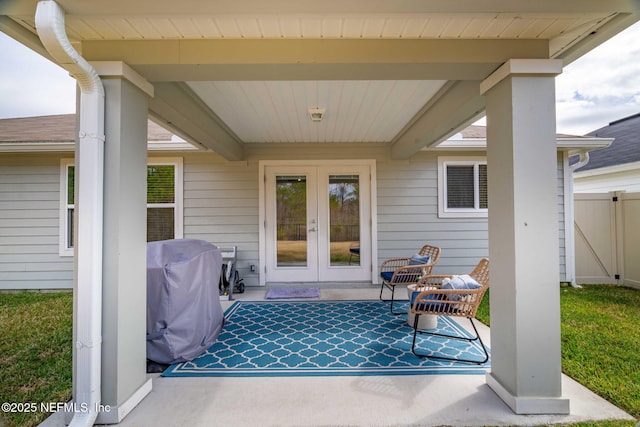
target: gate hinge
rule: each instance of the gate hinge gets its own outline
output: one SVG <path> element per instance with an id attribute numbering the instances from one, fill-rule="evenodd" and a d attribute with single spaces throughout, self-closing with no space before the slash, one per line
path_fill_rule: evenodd
<path id="1" fill-rule="evenodd" d="M 615 280 L 620 280 L 620 276 L 619 274 L 615 274 L 614 276 Z"/>

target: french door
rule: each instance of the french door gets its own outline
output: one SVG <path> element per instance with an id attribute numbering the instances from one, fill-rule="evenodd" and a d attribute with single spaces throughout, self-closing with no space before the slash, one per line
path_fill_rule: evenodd
<path id="1" fill-rule="evenodd" d="M 367 281 L 371 279 L 371 186 L 369 165 L 327 164 L 323 165 L 281 165 L 265 166 L 265 214 L 265 264 L 266 282 L 320 282 Z"/>

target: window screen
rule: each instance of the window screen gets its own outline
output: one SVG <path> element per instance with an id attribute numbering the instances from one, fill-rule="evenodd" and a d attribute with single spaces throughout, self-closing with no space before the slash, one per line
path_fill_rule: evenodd
<path id="1" fill-rule="evenodd" d="M 487 183 L 487 164 L 478 164 L 479 196 L 479 209 L 488 209 Z"/>
<path id="2" fill-rule="evenodd" d="M 176 165 L 148 165 L 147 170 L 147 242 L 162 240 L 174 239 L 176 218 L 175 181 Z M 73 248 L 74 234 L 73 236 L 74 226 L 73 222 L 74 214 L 74 166 L 70 165 L 67 169 L 66 231 L 66 242 L 67 248 Z"/>
<path id="3" fill-rule="evenodd" d="M 175 165 L 149 165 L 147 169 L 147 242 L 172 239 L 175 237 Z"/>
<path id="4" fill-rule="evenodd" d="M 447 191 L 447 208 L 474 208 L 474 165 L 448 165 L 446 173 Z"/>

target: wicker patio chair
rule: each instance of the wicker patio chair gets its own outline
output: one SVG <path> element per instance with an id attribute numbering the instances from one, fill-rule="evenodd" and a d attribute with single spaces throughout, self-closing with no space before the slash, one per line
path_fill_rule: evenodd
<path id="1" fill-rule="evenodd" d="M 390 310 L 393 315 L 407 314 L 407 312 L 393 312 L 393 306 L 396 286 L 401 285 L 405 286 L 415 284 L 424 276 L 430 274 L 433 267 L 439 260 L 441 249 L 438 247 L 426 244 L 416 254 L 411 257 L 400 257 L 387 259 L 380 265 L 380 275 L 382 280 L 380 292 L 380 300 L 386 302 L 390 302 Z M 387 300 L 382 298 L 383 291 L 385 287 L 391 291 L 391 299 Z"/>
<path id="2" fill-rule="evenodd" d="M 412 352 L 417 356 L 438 359 L 459 361 L 478 364 L 484 364 L 490 357 L 481 339 L 473 320 L 484 295 L 489 287 L 489 259 L 483 258 L 468 276 L 476 281 L 472 286 L 467 283 L 474 282 L 467 279 L 459 278 L 465 283 L 461 286 L 457 286 L 452 282 L 447 283 L 445 279 L 453 279 L 451 275 L 425 275 L 416 286 L 416 291 L 413 295 L 410 310 L 415 315 L 413 324 L 414 332 L 412 346 Z M 416 338 L 418 333 L 426 334 L 471 342 L 478 340 L 485 356 L 483 361 L 421 353 L 416 348 Z M 476 336 L 471 338 L 466 336 L 441 334 L 426 330 L 420 330 L 418 324 L 420 315 L 428 315 L 466 317 L 470 321 Z M 474 289 L 466 289 L 467 286 L 471 287 L 479 286 Z"/>

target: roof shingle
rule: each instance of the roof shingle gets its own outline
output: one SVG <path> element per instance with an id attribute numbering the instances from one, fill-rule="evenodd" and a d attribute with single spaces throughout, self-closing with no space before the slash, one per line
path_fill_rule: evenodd
<path id="1" fill-rule="evenodd" d="M 606 138 L 616 138 L 609 147 L 591 152 L 589 154 L 589 162 L 577 171 L 584 171 L 618 165 L 640 161 L 640 113 L 612 122 L 609 125 L 594 131 L 587 135 L 592 136 Z"/>
<path id="2" fill-rule="evenodd" d="M 76 124 L 76 115 L 72 114 L 66 115 L 57 115 L 16 118 L 0 119 L 0 142 L 23 142 L 27 143 L 40 142 L 71 142 L 75 141 Z M 148 141 L 167 141 L 171 140 L 173 134 L 153 122 L 148 121 Z"/>

